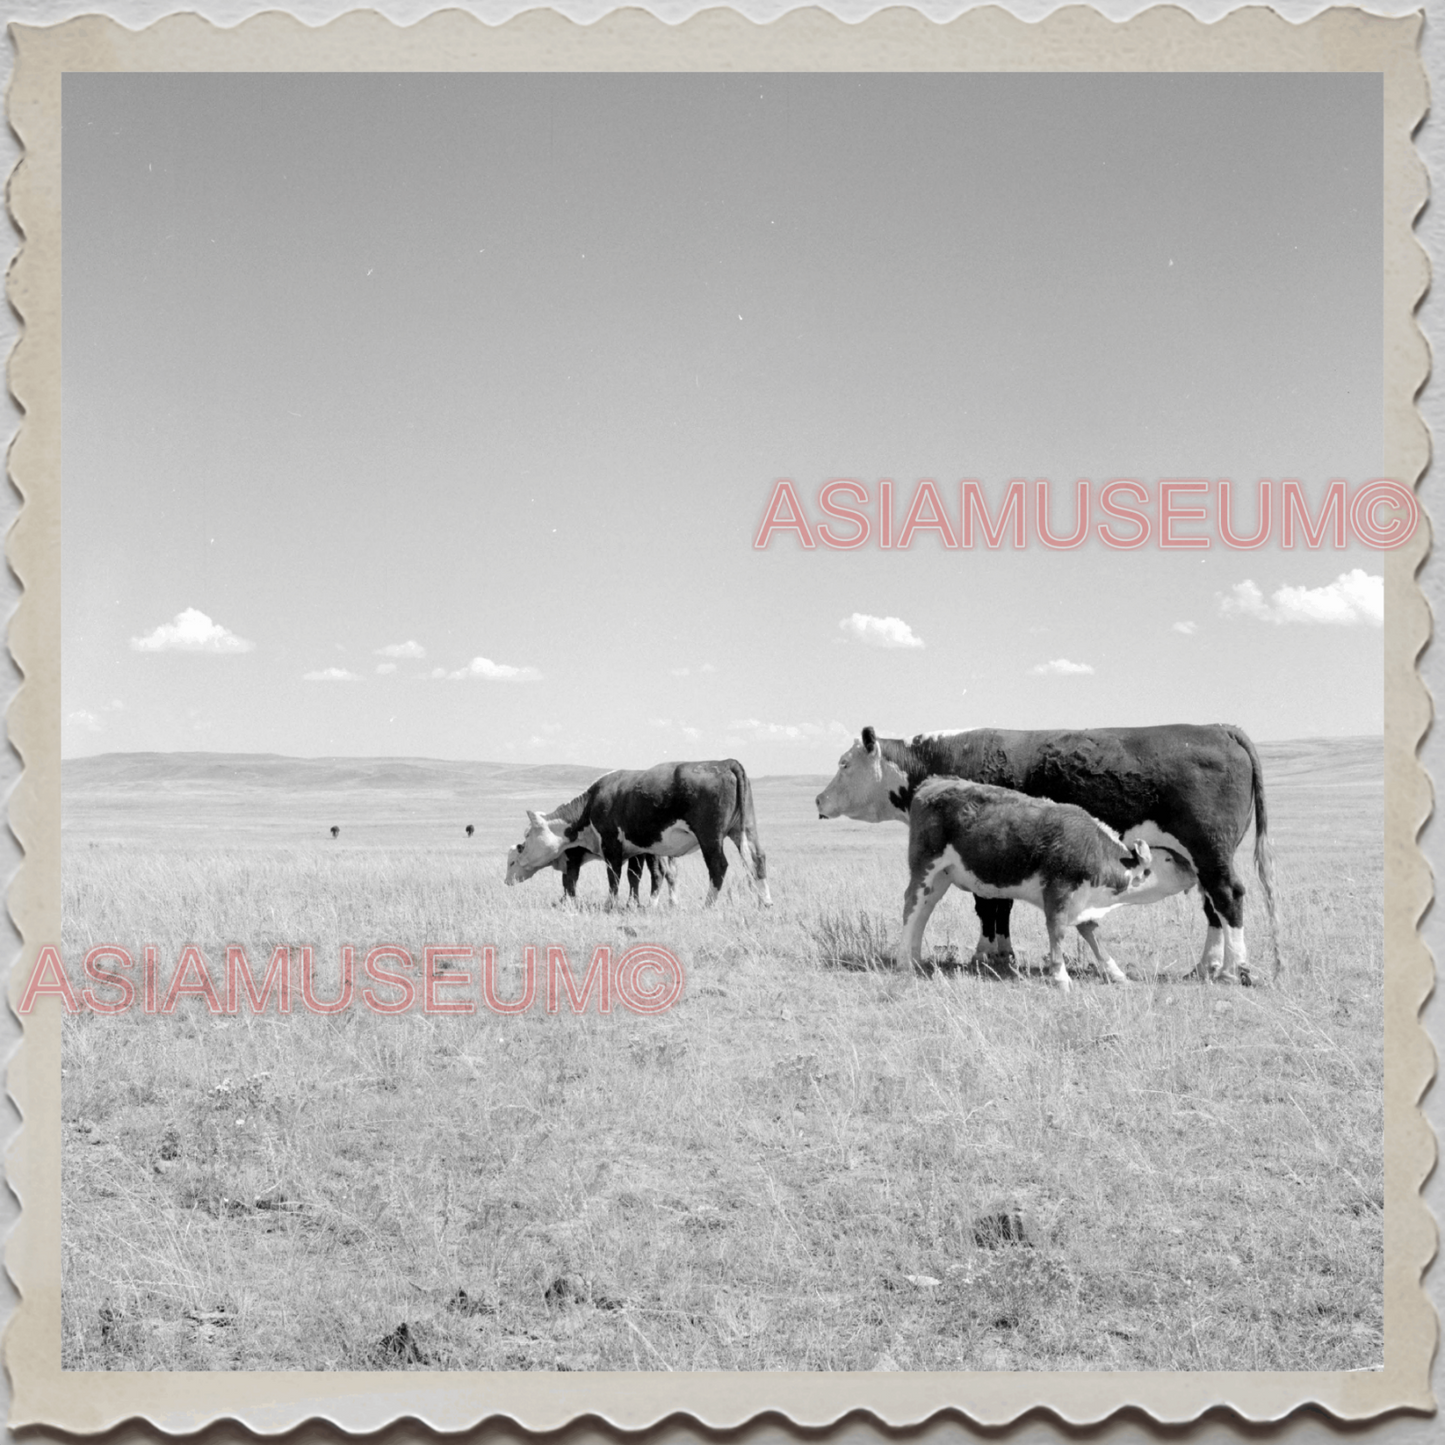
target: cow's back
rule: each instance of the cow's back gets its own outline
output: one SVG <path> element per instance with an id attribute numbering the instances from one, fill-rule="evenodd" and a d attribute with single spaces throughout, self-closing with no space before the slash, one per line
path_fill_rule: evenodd
<path id="1" fill-rule="evenodd" d="M 708 823 L 727 831 L 740 808 L 742 767 L 733 759 L 719 761 L 664 763 L 645 770 L 626 770 L 608 774 L 593 785 L 584 821 L 605 832 L 619 830 L 633 843 L 643 845 L 655 841 L 658 833 L 675 822 Z"/>
<path id="2" fill-rule="evenodd" d="M 1070 731 L 979 729 L 939 742 L 954 745 L 953 775 L 1079 806 L 1121 833 L 1149 820 L 1171 827 L 1195 824 L 1232 850 L 1248 827 L 1253 803 L 1252 760 L 1231 729 L 1213 725 L 1178 724 L 1143 728 L 1110 728 Z"/>

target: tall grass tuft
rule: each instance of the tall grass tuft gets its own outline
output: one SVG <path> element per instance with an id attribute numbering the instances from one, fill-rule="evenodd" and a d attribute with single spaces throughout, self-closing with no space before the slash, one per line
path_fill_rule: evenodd
<path id="1" fill-rule="evenodd" d="M 898 926 L 878 913 L 862 910 L 851 912 L 830 909 L 821 913 L 812 926 L 812 935 L 816 943 L 819 959 L 825 967 L 857 971 L 890 970 L 894 968 L 897 945 Z"/>

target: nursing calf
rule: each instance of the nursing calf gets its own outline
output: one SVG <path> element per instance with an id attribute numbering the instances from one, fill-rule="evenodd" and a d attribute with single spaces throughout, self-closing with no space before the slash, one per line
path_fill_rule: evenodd
<path id="1" fill-rule="evenodd" d="M 641 906 L 640 885 L 644 865 L 650 876 L 650 906 L 657 905 L 664 883 L 667 888 L 669 904 L 676 904 L 677 867 L 674 859 L 650 854 L 629 857 L 626 864 L 629 904 Z M 557 856 L 551 867 L 562 874 L 563 895 L 560 904 L 575 902 L 578 880 L 582 866 L 590 860 L 602 855 L 577 846 Z M 521 872 L 521 845 L 509 850 L 505 879 L 509 886 L 529 875 Z M 556 823 L 558 818 L 549 816 L 547 822 Z"/>
<path id="2" fill-rule="evenodd" d="M 1007 788 L 935 777 L 917 787 L 909 807 L 909 884 L 905 894 L 903 930 L 896 959 L 900 971 L 921 965 L 923 933 L 934 908 L 952 885 L 981 898 L 1028 900 L 1044 912 L 1049 941 L 1048 974 L 1064 989 L 1070 982 L 1061 952 L 1066 928 L 1076 926 L 1092 950 L 1106 978 L 1124 982 L 1123 972 L 1100 950 L 1095 934 L 1098 919 L 1153 882 L 1150 849 L 1142 839 L 1127 847 L 1114 832 L 1078 806 L 1031 797 Z"/>
<path id="3" fill-rule="evenodd" d="M 836 774 L 816 800 L 820 817 L 907 821 L 914 792 L 930 777 L 955 778 L 1013 789 L 1030 796 L 1078 806 L 1129 841 L 1143 840 L 1155 851 L 1153 888 L 1128 897 L 1140 905 L 1198 886 L 1208 927 L 1197 973 L 1208 980 L 1227 975 L 1250 981 L 1244 934 L 1245 886 L 1232 860 L 1252 821 L 1255 828 L 1255 861 L 1277 946 L 1271 857 L 1261 762 L 1252 741 L 1240 728 L 1229 725 L 1172 724 L 1152 727 L 1025 731 L 987 728 L 917 735 L 910 740 L 881 738 L 869 726 L 843 755 Z M 1010 897 L 981 897 L 975 900 L 982 928 L 980 954 L 1011 963 Z"/>

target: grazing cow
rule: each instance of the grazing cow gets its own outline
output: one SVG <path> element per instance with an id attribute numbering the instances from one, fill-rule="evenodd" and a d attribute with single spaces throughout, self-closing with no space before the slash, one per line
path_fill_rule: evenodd
<path id="1" fill-rule="evenodd" d="M 722 847 L 724 839 L 732 840 L 762 905 L 771 906 L 764 855 L 759 844 L 750 782 L 740 762 L 729 760 L 668 763 L 643 771 L 615 771 L 597 779 L 586 791 L 547 817 L 529 810 L 529 828 L 523 842 L 509 855 L 508 886 L 556 864 L 565 852 L 578 847 L 602 857 L 607 867 L 611 907 L 616 904 L 619 880 L 626 859 L 642 855 L 674 858 L 701 849 L 711 882 L 706 903 L 714 903 L 729 867 Z"/>
<path id="2" fill-rule="evenodd" d="M 339 836 L 340 828 L 336 825 L 332 825 L 329 831 L 332 838 L 335 839 Z"/>
<path id="3" fill-rule="evenodd" d="M 473 837 L 474 833 L 474 825 L 468 824 L 465 829 L 465 834 L 469 839 Z"/>
<path id="4" fill-rule="evenodd" d="M 1152 901 L 1198 884 L 1208 925 L 1197 974 L 1212 981 L 1225 972 L 1250 981 L 1243 931 L 1245 887 L 1234 869 L 1234 854 L 1252 819 L 1256 827 L 1255 861 L 1270 916 L 1276 975 L 1280 966 L 1270 846 L 1261 766 L 1253 743 L 1234 725 L 1181 725 L 1066 731 L 975 730 L 917 735 L 911 741 L 878 738 L 870 726 L 842 756 L 837 773 L 816 800 L 821 818 L 847 816 L 868 821 L 907 820 L 913 795 L 928 777 L 941 776 L 994 784 L 1058 802 L 1076 804 L 1118 832 L 1125 842 L 1148 841 L 1156 856 L 1156 885 L 1138 900 Z M 975 899 L 983 930 L 979 953 L 1011 961 L 1008 927 L 1011 899 Z M 1169 850 L 1167 870 L 1160 851 Z"/>
<path id="5" fill-rule="evenodd" d="M 1012 789 L 934 776 L 916 788 L 909 808 L 909 884 L 905 893 L 903 930 L 896 959 L 900 971 L 921 965 L 923 933 L 933 909 L 952 885 L 965 889 L 977 897 L 1029 901 L 1043 910 L 1049 939 L 1048 974 L 1064 990 L 1071 986 L 1061 950 L 1065 929 L 1076 925 L 1108 976 L 1106 960 L 1095 938 L 1098 917 L 1154 883 L 1149 846 L 1142 839 L 1127 847 L 1115 833 L 1078 806 L 1029 797 Z"/>
<path id="6" fill-rule="evenodd" d="M 645 862 L 650 878 L 650 905 L 655 906 L 664 883 L 668 886 L 668 902 L 674 905 L 677 873 L 675 859 L 649 855 L 633 855 L 627 861 L 629 904 L 640 906 L 640 879 Z M 552 869 L 562 873 L 563 903 L 576 898 L 577 882 L 583 863 L 601 856 L 580 846 L 568 849 L 553 862 Z M 505 880 L 509 886 L 533 875 L 521 871 L 520 864 L 522 850 L 519 844 L 508 851 Z M 557 814 L 548 814 L 547 821 L 554 824 L 559 821 Z"/>

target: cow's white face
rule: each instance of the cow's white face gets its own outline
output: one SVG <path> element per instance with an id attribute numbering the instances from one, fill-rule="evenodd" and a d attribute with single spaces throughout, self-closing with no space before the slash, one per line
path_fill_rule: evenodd
<path id="1" fill-rule="evenodd" d="M 864 821 L 907 820 L 907 813 L 893 803 L 889 795 L 906 787 L 907 780 L 903 770 L 885 760 L 870 731 L 867 738 L 855 741 L 840 759 L 837 773 L 816 799 L 820 818 L 826 819 L 844 816 Z"/>
<path id="2" fill-rule="evenodd" d="M 542 815 L 528 811 L 528 831 L 521 844 L 513 847 L 508 853 L 505 880 L 507 887 L 529 879 L 541 870 L 555 866 L 568 845 L 564 836 L 553 831 L 552 827 Z"/>

